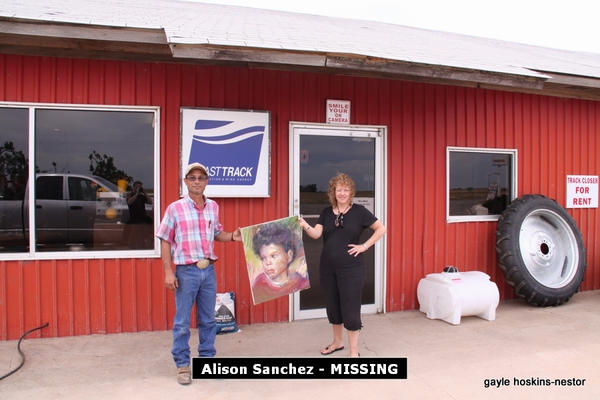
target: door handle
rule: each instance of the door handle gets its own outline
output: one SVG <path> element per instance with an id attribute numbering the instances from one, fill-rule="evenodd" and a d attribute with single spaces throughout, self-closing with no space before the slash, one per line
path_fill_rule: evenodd
<path id="1" fill-rule="evenodd" d="M 80 210 L 84 207 L 80 206 L 70 206 L 70 209 L 75 210 Z"/>

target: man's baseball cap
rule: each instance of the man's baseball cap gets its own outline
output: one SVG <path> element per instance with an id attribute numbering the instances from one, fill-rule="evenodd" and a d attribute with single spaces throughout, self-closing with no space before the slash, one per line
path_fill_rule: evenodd
<path id="1" fill-rule="evenodd" d="M 206 167 L 200 163 L 196 162 L 189 164 L 186 168 L 184 177 L 187 177 L 189 173 L 193 170 L 197 169 L 201 171 L 204 175 L 208 176 L 208 173 Z"/>

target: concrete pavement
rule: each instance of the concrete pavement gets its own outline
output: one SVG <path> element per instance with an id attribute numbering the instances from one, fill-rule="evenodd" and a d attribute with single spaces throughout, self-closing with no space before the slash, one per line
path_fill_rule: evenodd
<path id="1" fill-rule="evenodd" d="M 495 321 L 487 321 L 474 317 L 463 317 L 460 325 L 454 326 L 440 320 L 429 320 L 418 310 L 363 316 L 364 328 L 360 337 L 361 357 L 406 357 L 408 361 L 408 380 L 273 380 L 211 379 L 195 380 L 187 387 L 176 383 L 174 366 L 170 355 L 171 331 L 132 333 L 24 340 L 21 347 L 26 356 L 26 363 L 17 373 L 0 381 L 0 399 L 166 399 L 280 399 L 333 398 L 341 395 L 345 399 L 482 399 L 600 399 L 600 291 L 589 291 L 577 294 L 564 306 L 537 309 L 520 300 L 503 301 L 498 307 Z M 218 357 L 321 357 L 317 351 L 330 341 L 331 330 L 325 319 L 242 326 L 240 332 L 217 336 Z M 0 376 L 18 365 L 17 341 L 0 341 Z M 485 387 L 491 380 L 505 383 L 502 387 Z M 193 329 L 191 347 L 196 348 L 197 334 Z M 348 353 L 341 351 L 329 357 L 345 357 Z"/>

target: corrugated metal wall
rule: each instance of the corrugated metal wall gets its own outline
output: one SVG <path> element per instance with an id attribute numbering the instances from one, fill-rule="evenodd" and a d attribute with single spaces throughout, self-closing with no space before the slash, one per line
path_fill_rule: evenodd
<path id="1" fill-rule="evenodd" d="M 453 264 L 464 270 L 477 269 L 488 273 L 499 287 L 503 299 L 514 297 L 497 266 L 494 247 L 496 222 L 445 223 L 445 148 L 451 146 L 518 148 L 518 193 L 542 193 L 564 204 L 566 174 L 599 174 L 600 103 L 595 102 L 468 88 L 324 74 L 229 67 L 69 59 L 0 55 L 0 101 L 161 106 L 161 171 L 162 209 L 178 196 L 179 126 L 180 106 L 270 110 L 272 121 L 271 197 L 267 199 L 220 199 L 222 221 L 226 229 L 254 224 L 288 215 L 288 121 L 324 122 L 326 98 L 352 101 L 352 124 L 388 125 L 388 159 L 387 310 L 396 311 L 417 308 L 416 286 L 425 273 L 439 272 L 444 265 Z M 160 259 L 105 259 L 101 260 L 0 261 L 0 339 L 15 339 L 27 330 L 49 321 L 41 336 L 56 336 L 169 329 L 174 309 L 172 293 L 164 289 Z M 253 307 L 241 245 L 217 244 L 219 290 L 236 292 L 236 313 L 239 324 L 288 320 L 287 297 Z M 598 213 L 596 209 L 569 210 L 582 230 L 587 249 L 588 268 L 583 290 L 600 289 L 600 273 L 598 265 Z"/>

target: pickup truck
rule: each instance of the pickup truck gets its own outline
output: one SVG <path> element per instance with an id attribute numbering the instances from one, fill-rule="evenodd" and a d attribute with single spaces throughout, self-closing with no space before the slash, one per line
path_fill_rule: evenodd
<path id="1" fill-rule="evenodd" d="M 116 185 L 100 177 L 91 175 L 48 173 L 41 173 L 36 175 L 36 212 L 35 216 L 36 234 L 36 250 L 78 250 L 82 248 L 104 248 L 122 242 L 123 226 L 128 221 L 129 213 L 124 193 L 119 191 Z M 22 199 L 0 198 L 0 252 L 28 245 L 29 222 L 28 187 Z"/>

